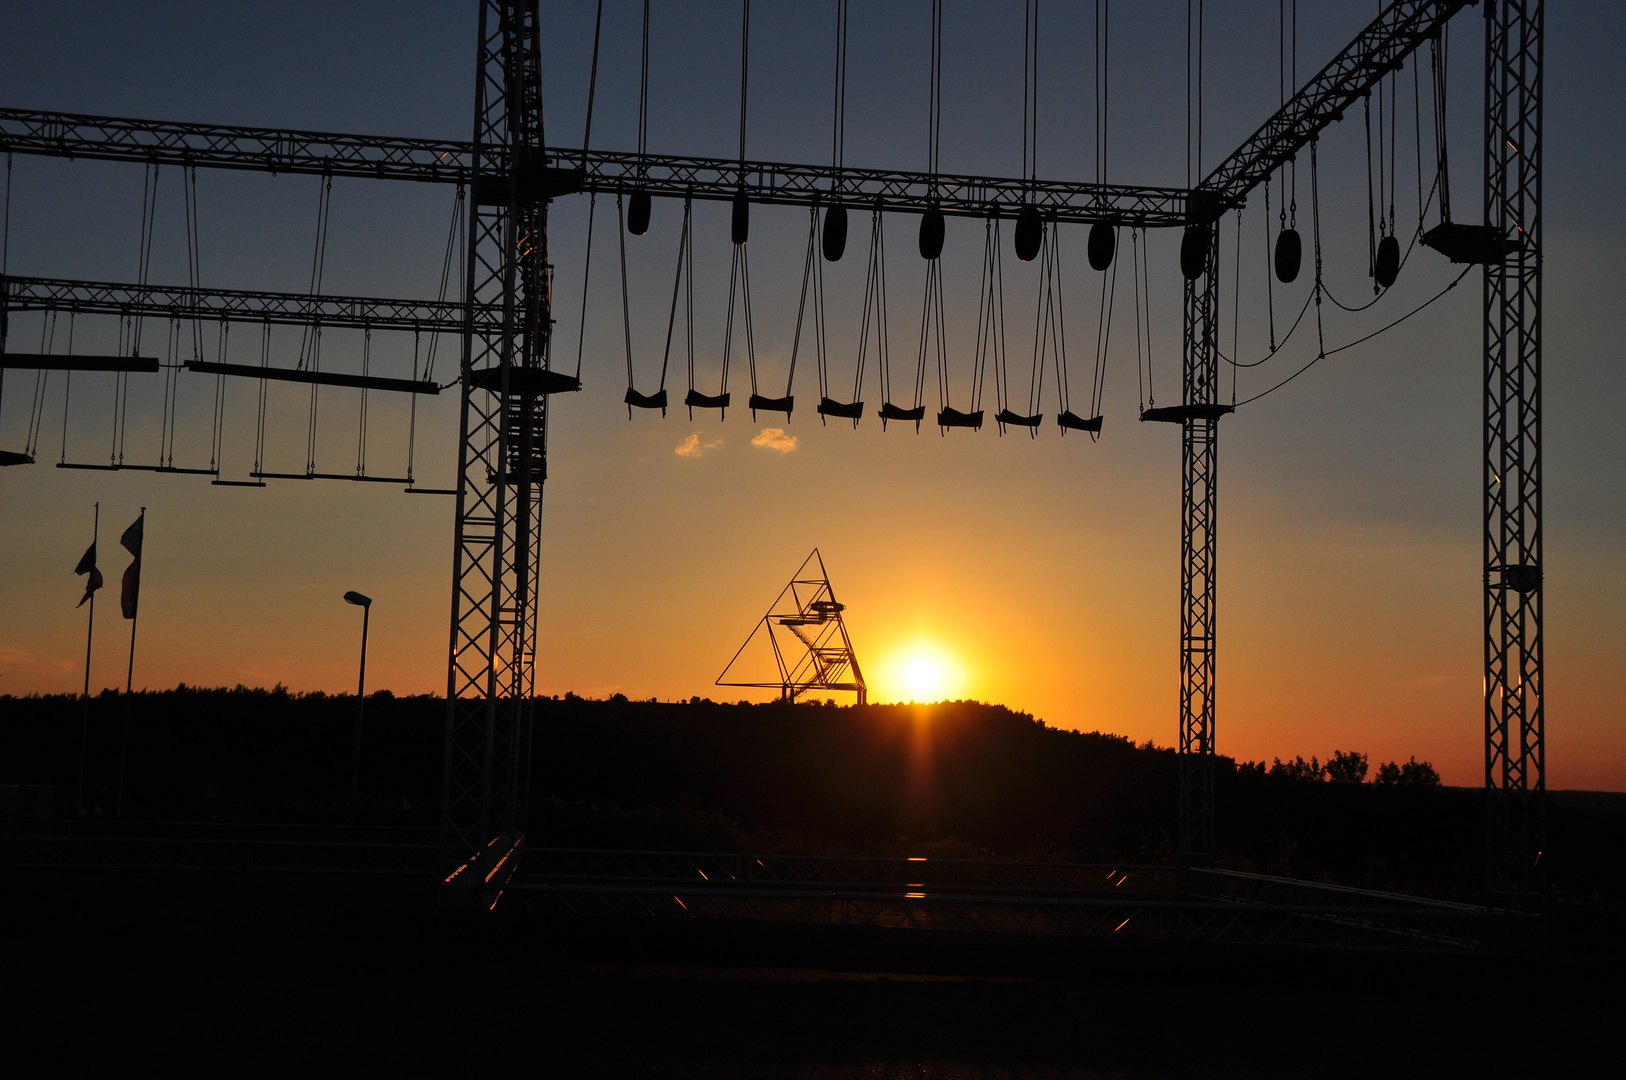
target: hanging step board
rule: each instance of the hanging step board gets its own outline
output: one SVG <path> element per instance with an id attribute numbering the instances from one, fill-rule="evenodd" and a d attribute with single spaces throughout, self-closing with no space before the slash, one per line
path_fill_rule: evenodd
<path id="1" fill-rule="evenodd" d="M 862 417 L 865 403 L 861 400 L 849 403 L 837 401 L 824 396 L 816 409 L 820 415 L 850 419 L 856 421 Z"/>
<path id="2" fill-rule="evenodd" d="M 160 369 L 156 358 L 110 356 L 100 355 L 59 355 L 0 352 L 0 368 L 69 371 L 155 373 Z"/>
<path id="3" fill-rule="evenodd" d="M 659 409 L 664 413 L 668 406 L 667 392 L 664 388 L 651 395 L 642 394 L 629 387 L 624 397 L 624 403 L 630 406 L 646 409 Z"/>
<path id="4" fill-rule="evenodd" d="M 982 410 L 966 413 L 950 407 L 944 407 L 937 415 L 937 425 L 943 428 L 970 428 L 979 431 L 983 423 L 984 414 Z"/>
<path id="5" fill-rule="evenodd" d="M 1078 416 L 1069 410 L 1065 410 L 1057 416 L 1058 425 L 1065 429 L 1096 433 L 1100 433 L 1102 425 L 1102 417 L 1098 415 L 1087 420 Z"/>
<path id="6" fill-rule="evenodd" d="M 110 464 L 67 462 L 60 462 L 55 466 L 60 469 L 116 472 L 125 471 L 138 471 L 169 474 L 218 476 L 218 470 L 211 468 L 193 468 L 131 464 Z"/>
<path id="7" fill-rule="evenodd" d="M 321 472 L 292 473 L 261 471 L 252 471 L 248 474 L 255 479 L 317 480 L 333 480 L 369 483 L 411 484 L 410 478 Z"/>
<path id="8" fill-rule="evenodd" d="M 222 363 L 191 360 L 184 364 L 187 370 L 199 373 L 376 390 L 438 395 L 440 388 L 434 382 L 271 367 L 244 364 Z"/>
<path id="9" fill-rule="evenodd" d="M 24 453 L 9 451 L 0 451 L 0 467 L 30 464 L 34 463 L 34 458 Z"/>
<path id="10" fill-rule="evenodd" d="M 581 381 L 576 377 L 545 369 L 516 367 L 509 369 L 509 393 L 530 394 L 539 396 L 565 392 L 577 392 L 581 390 Z M 500 366 L 471 371 L 468 377 L 471 388 L 484 389 L 494 393 L 499 392 L 502 378 Z"/>
<path id="11" fill-rule="evenodd" d="M 1143 422 L 1157 422 L 1182 423 L 1188 420 L 1216 420 L 1221 416 L 1234 411 L 1234 406 L 1222 404 L 1200 404 L 1195 404 L 1146 409 L 1141 412 L 1139 419 Z"/>
<path id="12" fill-rule="evenodd" d="M 1007 408 L 999 411 L 995 418 L 997 422 L 1003 425 L 1024 427 L 1032 429 L 1038 428 L 1043 419 L 1043 413 L 1027 416 L 1016 414 Z"/>
<path id="13" fill-rule="evenodd" d="M 731 394 L 727 392 L 716 395 L 706 395 L 692 389 L 686 394 L 685 405 L 691 408 L 709 408 L 726 409 L 731 404 Z"/>
<path id="14" fill-rule="evenodd" d="M 748 407 L 754 412 L 760 410 L 765 411 L 784 412 L 788 419 L 792 412 L 794 404 L 794 396 L 790 395 L 776 398 L 772 398 L 754 393 L 749 396 Z"/>

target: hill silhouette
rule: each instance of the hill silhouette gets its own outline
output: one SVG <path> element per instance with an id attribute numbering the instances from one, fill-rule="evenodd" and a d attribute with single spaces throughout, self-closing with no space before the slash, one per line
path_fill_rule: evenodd
<path id="1" fill-rule="evenodd" d="M 549 846 L 748 850 L 1162 862 L 1174 858 L 1177 759 L 1174 751 L 1109 734 L 1056 729 L 1027 714 L 976 702 L 851 707 L 582 699 L 537 700 L 529 842 Z M 1483 878 L 1484 793 L 1476 789 L 1328 781 L 1326 768 L 1299 762 L 1274 769 L 1221 757 L 1217 763 L 1220 864 L 1248 870 L 1468 899 L 1477 898 Z M 258 689 L 182 688 L 134 695 L 126 817 L 182 819 L 344 821 L 355 697 Z M 396 697 L 384 691 L 368 697 L 359 819 L 379 823 L 434 824 L 439 800 L 445 702 L 438 697 Z M 1560 792 L 1550 807 L 1550 873 L 1558 894 L 1615 909 L 1626 892 L 1626 794 Z M 59 816 L 72 813 L 81 703 L 65 695 L 0 698 L 0 782 L 53 783 Z M 86 802 L 111 812 L 124 698 L 110 691 L 92 700 Z"/>

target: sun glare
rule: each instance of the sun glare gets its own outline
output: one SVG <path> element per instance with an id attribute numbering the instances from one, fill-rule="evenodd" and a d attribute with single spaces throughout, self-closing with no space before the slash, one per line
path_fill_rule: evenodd
<path id="1" fill-rule="evenodd" d="M 951 699 L 962 693 L 963 672 L 954 658 L 936 645 L 928 642 L 916 642 L 896 652 L 882 668 L 878 697 L 900 701 L 929 702 Z"/>
<path id="2" fill-rule="evenodd" d="M 903 672 L 904 681 L 911 698 L 921 701 L 935 700 L 939 696 L 944 684 L 943 670 L 933 657 L 922 655 L 917 655 L 909 660 Z"/>

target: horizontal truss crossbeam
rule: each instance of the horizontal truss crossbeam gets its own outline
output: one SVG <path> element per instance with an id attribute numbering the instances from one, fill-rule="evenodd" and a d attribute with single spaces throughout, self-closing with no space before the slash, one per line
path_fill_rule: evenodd
<path id="1" fill-rule="evenodd" d="M 165 165 L 448 183 L 467 182 L 471 171 L 472 149 L 468 142 L 328 133 L 242 126 L 181 123 L 0 107 L 0 152 Z"/>
<path id="2" fill-rule="evenodd" d="M 829 205 L 837 195 L 847 205 L 917 213 L 936 202 L 946 214 L 982 217 L 994 208 L 1009 214 L 1030 201 L 1060 221 L 1088 224 L 1100 220 L 1151 226 L 1177 226 L 1187 223 L 1187 192 L 1184 188 L 1119 185 L 873 169 L 549 147 L 544 162 L 580 171 L 580 191 L 623 191 L 638 188 L 660 196 L 728 202 L 743 189 L 753 202 L 800 206 Z M 441 183 L 468 183 L 471 177 L 472 143 L 184 123 L 0 108 L 0 152 L 152 164 Z M 500 188 L 509 170 L 506 147 L 490 144 L 482 149 L 481 184 Z M 526 188 L 538 194 L 564 194 L 560 175 Z"/>
<path id="3" fill-rule="evenodd" d="M 372 298 L 260 291 L 129 284 L 16 276 L 0 279 L 0 302 L 12 311 L 43 310 L 142 317 L 201 319 L 361 329 L 461 333 L 465 326 L 465 306 L 462 302 Z M 477 311 L 477 315 L 490 320 L 500 319 L 500 311 Z"/>

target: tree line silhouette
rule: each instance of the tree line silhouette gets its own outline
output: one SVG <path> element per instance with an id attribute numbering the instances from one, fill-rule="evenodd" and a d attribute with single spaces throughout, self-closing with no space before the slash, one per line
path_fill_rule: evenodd
<path id="1" fill-rule="evenodd" d="M 529 843 L 546 846 L 759 850 L 1151 862 L 1175 859 L 1177 757 L 1174 750 L 1109 734 L 1056 729 L 1026 713 L 974 702 L 860 707 L 587 699 L 571 695 L 536 700 Z M 1217 762 L 1219 864 L 1253 871 L 1458 897 L 1477 897 L 1483 878 L 1484 792 L 1444 786 L 1426 761 L 1385 762 L 1369 783 L 1367 755 L 1337 750 L 1327 761 Z M 133 695 L 127 818 L 342 822 L 346 819 L 355 696 L 244 688 L 181 688 Z M 433 696 L 398 697 L 380 690 L 367 703 L 358 821 L 433 826 L 438 811 L 445 702 Z M 1558 793 L 1550 812 L 1552 878 L 1571 893 L 1624 897 L 1626 794 Z M 79 750 L 79 698 L 58 696 L 0 697 L 0 783 L 54 783 L 58 815 L 69 815 Z M 87 755 L 87 803 L 109 813 L 125 699 L 111 690 L 93 699 Z"/>

